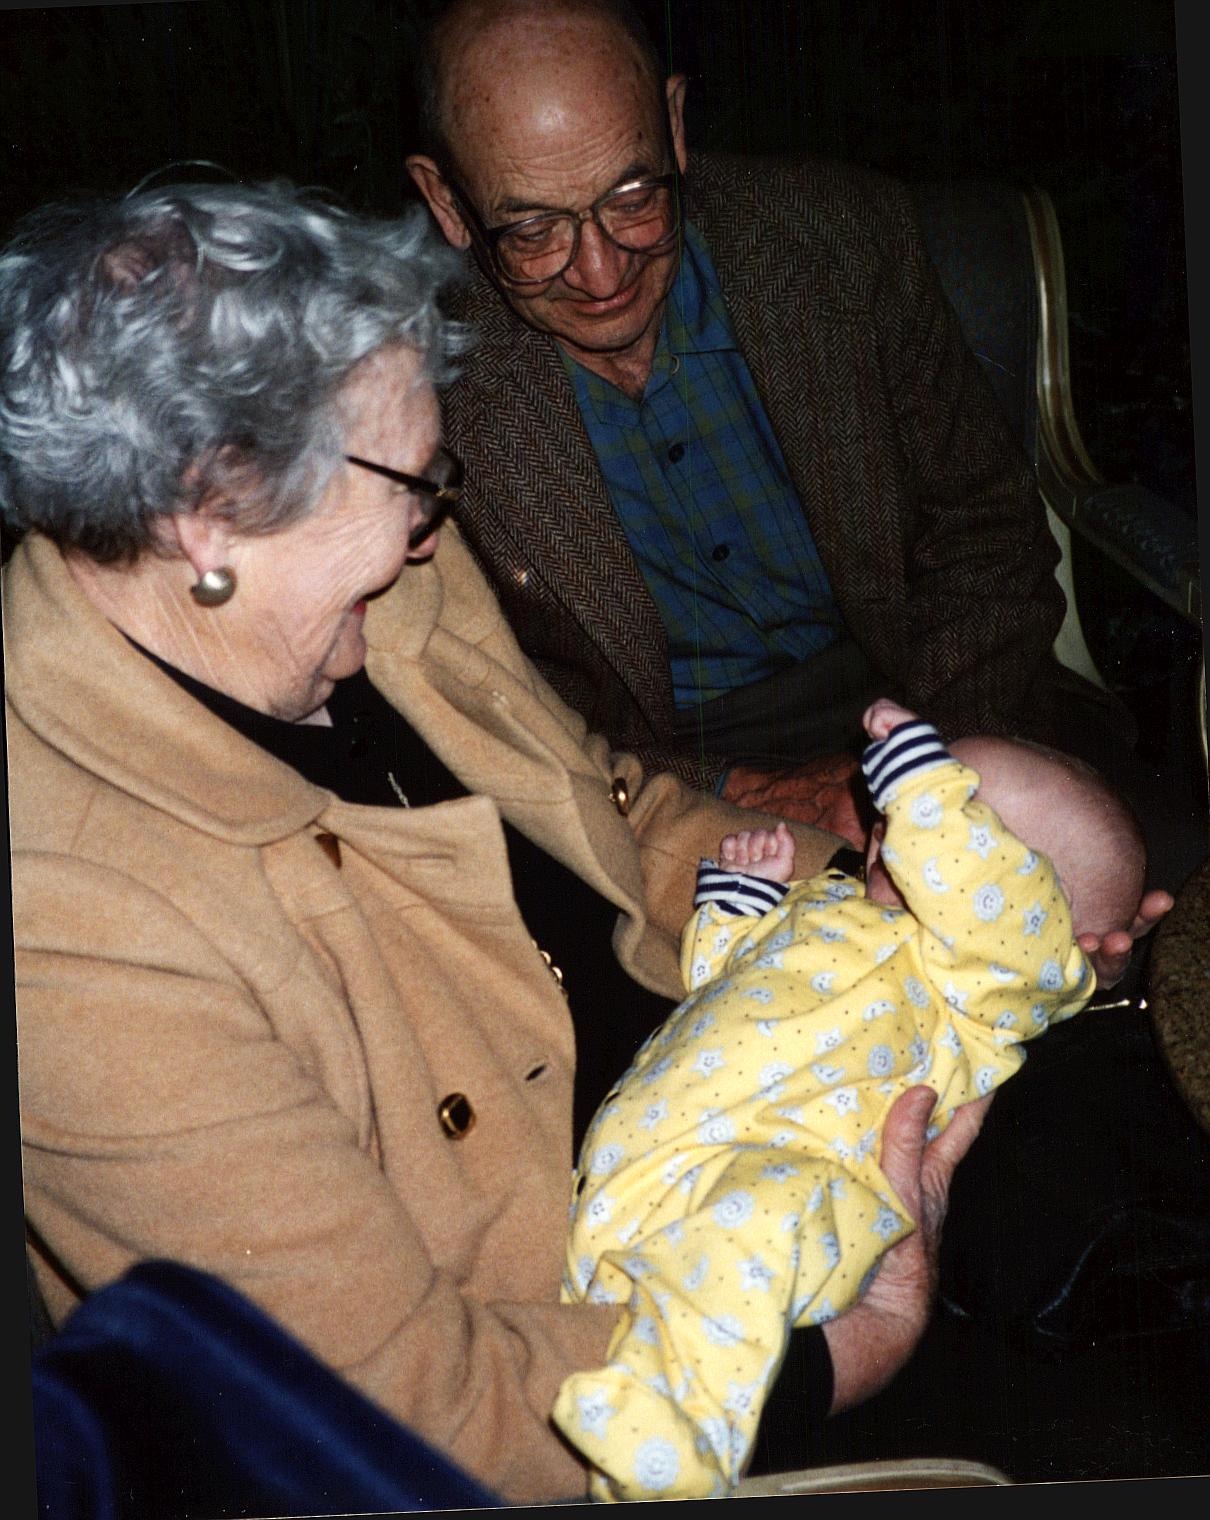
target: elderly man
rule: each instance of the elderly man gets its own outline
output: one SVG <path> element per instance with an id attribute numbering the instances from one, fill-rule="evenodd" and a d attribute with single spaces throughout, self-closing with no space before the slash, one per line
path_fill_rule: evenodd
<path id="1" fill-rule="evenodd" d="M 428 140 L 407 166 L 450 243 L 474 251 L 476 268 L 454 311 L 475 326 L 477 341 L 443 400 L 447 438 L 468 466 L 459 527 L 487 572 L 524 648 L 563 698 L 616 744 L 727 797 L 860 836 L 847 791 L 838 803 L 809 762 L 859 745 L 859 716 L 872 695 L 892 695 L 946 732 L 1031 734 L 1101 762 L 1086 738 L 1096 711 L 1050 654 L 1063 609 L 1053 544 L 1028 462 L 1014 442 L 929 264 L 907 190 L 879 176 L 833 165 L 688 156 L 684 128 L 685 79 L 663 73 L 634 12 L 616 0 L 452 0 L 431 31 L 420 84 Z M 1114 1159 L 1119 1113 L 1098 1098 L 1129 1070 L 1137 1114 L 1164 1115 L 1172 1102 L 1138 1010 L 1077 1028 L 1074 1042 L 1040 1042 L 1008 1099 L 998 1101 L 959 1176 L 966 1202 L 947 1266 L 949 1286 L 980 1335 L 1026 1305 L 1070 1299 L 1103 1218 L 1132 1219 L 1140 1190 Z M 789 1368 L 780 1387 L 803 1386 L 785 1431 L 766 1420 L 770 1460 L 796 1466 L 811 1379 Z M 1039 1202 L 1039 1171 L 1018 1158 L 1066 1156 L 1074 1145 L 1088 1158 L 1078 1183 Z M 1126 969 L 1132 933 L 1093 955 L 1103 987 Z M 909 1410 L 933 1387 L 926 1356 L 896 1380 Z M 1168 892 L 1146 894 L 1132 936 L 1144 934 L 1172 904 Z M 1019 1302 L 1006 1309 L 1001 1283 L 1019 1286 Z"/>
<path id="2" fill-rule="evenodd" d="M 684 128 L 685 77 L 667 78 L 633 11 L 611 0 L 453 0 L 432 28 L 421 91 L 430 152 L 409 157 L 409 169 L 451 244 L 474 250 L 480 271 L 457 308 L 480 338 L 446 404 L 446 431 L 469 465 L 462 523 L 527 652 L 563 697 L 614 742 L 691 781 L 853 834 L 851 814 L 812 812 L 810 796 L 829 769 L 786 770 L 796 762 L 860 746 L 859 715 L 872 697 L 892 692 L 946 730 L 1029 733 L 1054 740 L 1060 670 L 1049 653 L 1064 610 L 1053 544 L 1027 461 L 1013 441 L 929 266 L 905 190 L 875 176 L 829 167 L 687 156 Z"/>

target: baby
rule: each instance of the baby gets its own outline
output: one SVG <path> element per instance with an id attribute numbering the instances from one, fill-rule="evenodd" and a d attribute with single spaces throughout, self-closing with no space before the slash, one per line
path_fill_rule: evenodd
<path id="1" fill-rule="evenodd" d="M 970 737 L 946 749 L 930 726 L 885 698 L 866 711 L 863 771 L 880 814 L 866 856 L 865 883 L 838 870 L 793 883 L 794 841 L 784 824 L 724 838 L 719 863 L 703 862 L 681 958 L 689 995 L 645 1044 L 592 1123 L 575 1176 L 564 1298 L 626 1305 L 604 1369 L 567 1378 L 553 1407 L 555 1423 L 592 1465 L 595 1499 L 721 1497 L 739 1480 L 792 1326 L 823 1323 L 854 1303 L 886 1250 L 914 1227 L 877 1162 L 883 1118 L 899 1094 L 925 1081 L 938 1093 L 932 1134 L 943 1129 L 958 1106 L 993 1090 L 1023 1062 L 1022 1042 L 1085 1007 L 1096 980 L 1075 936 L 1130 926 L 1142 896 L 1145 856 L 1138 825 L 1119 797 L 1082 763 L 1023 742 Z"/>

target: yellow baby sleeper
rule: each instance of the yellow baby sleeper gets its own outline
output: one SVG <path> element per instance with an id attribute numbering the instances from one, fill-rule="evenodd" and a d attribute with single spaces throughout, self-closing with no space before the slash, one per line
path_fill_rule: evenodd
<path id="1" fill-rule="evenodd" d="M 881 1126 L 891 1103 L 910 1086 L 927 1081 L 938 1093 L 933 1133 L 944 1127 L 957 1106 L 992 1090 L 1021 1065 L 1022 1042 L 1083 1007 L 1095 986 L 1090 966 L 1073 940 L 1068 905 L 1048 860 L 1016 839 L 974 794 L 979 777 L 948 755 L 930 726 L 917 720 L 867 750 L 863 764 L 874 800 L 888 819 L 882 855 L 909 910 L 872 904 L 860 882 L 834 869 L 788 888 L 702 863 L 696 910 L 683 935 L 682 964 L 689 995 L 647 1042 L 592 1122 L 574 1179 L 564 1299 L 626 1304 L 604 1368 L 566 1378 L 553 1409 L 555 1424 L 593 1466 L 592 1497 L 616 1500 L 723 1496 L 738 1482 L 792 1326 L 823 1323 L 853 1304 L 884 1251 L 913 1227 L 878 1163 Z"/>

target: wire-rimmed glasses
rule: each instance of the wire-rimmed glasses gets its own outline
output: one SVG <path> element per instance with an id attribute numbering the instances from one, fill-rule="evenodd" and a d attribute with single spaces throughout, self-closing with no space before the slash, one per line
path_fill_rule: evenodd
<path id="1" fill-rule="evenodd" d="M 662 252 L 677 238 L 680 220 L 676 172 L 636 179 L 614 187 L 581 213 L 570 209 L 544 212 L 490 228 L 485 225 L 466 192 L 451 180 L 450 185 L 497 274 L 511 285 L 534 285 L 547 283 L 562 274 L 577 259 L 583 223 L 592 220 L 608 240 L 623 251 L 651 254 Z"/>

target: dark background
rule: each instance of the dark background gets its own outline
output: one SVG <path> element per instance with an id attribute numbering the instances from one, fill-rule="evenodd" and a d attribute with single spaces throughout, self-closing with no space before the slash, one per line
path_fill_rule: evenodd
<path id="1" fill-rule="evenodd" d="M 690 74 L 689 134 L 696 147 L 784 152 L 808 149 L 916 180 L 987 175 L 1050 190 L 1066 243 L 1075 405 L 1091 456 L 1108 479 L 1141 481 L 1193 514 L 1196 504 L 1183 197 L 1201 185 L 1182 169 L 1180 117 L 1200 113 L 1198 0 L 1181 7 L 1182 98 L 1178 115 L 1176 6 L 1163 0 L 639 0 L 671 64 Z M 23 211 L 70 190 L 122 191 L 174 160 L 207 158 L 249 179 L 280 174 L 336 190 L 356 209 L 391 215 L 413 198 L 402 160 L 415 141 L 409 65 L 424 0 L 166 0 L 154 3 L 0 8 L 0 240 Z M 1107 1388 L 1105 1435 L 1090 1471 L 1124 1477 L 1205 1471 L 1179 1440 L 1167 1451 L 1161 1413 L 1145 1438 L 1115 1429 Z M 1062 1448 L 1063 1390 L 1057 1382 L 1051 1398 L 1023 1386 L 1020 1398 L 1038 1439 L 1050 1420 Z M 8 1359 L 18 1388 L 16 1440 L 28 1430 L 26 1346 Z M 1162 621 L 1131 672 L 1148 648 L 1162 667 L 1183 636 Z M 1128 1494 L 1144 1500 L 1176 1496 L 1170 1484 L 1135 1483 Z M 1047 1477 L 1088 1475 L 1061 1450 Z M 882 1451 L 888 1433 L 871 1410 L 870 1447 Z M 23 1306 L 23 1264 L 11 1301 Z M 17 1153 L 15 1081 L 10 1111 Z M 1009 1505 L 1015 1517 L 1038 1493 Z M 1085 1483 L 1064 1498 L 1087 1496 Z"/>
<path id="2" fill-rule="evenodd" d="M 780 152 L 808 149 L 876 167 L 908 179 L 988 175 L 1047 187 L 1055 199 L 1068 255 L 1075 402 L 1093 459 L 1112 480 L 1138 479 L 1195 512 L 1174 5 L 1163 0 L 639 0 L 671 65 L 690 74 L 689 141 L 699 147 Z M 173 160 L 205 158 L 247 178 L 282 174 L 337 190 L 354 208 L 392 215 L 413 195 L 402 157 L 415 144 L 410 62 L 425 0 L 166 0 L 162 3 L 19 7 L 0 12 L 0 237 L 19 213 L 68 189 L 124 190 Z"/>

